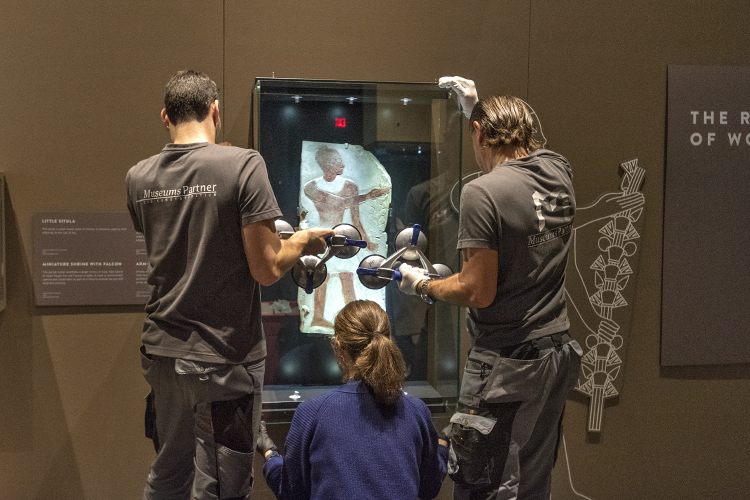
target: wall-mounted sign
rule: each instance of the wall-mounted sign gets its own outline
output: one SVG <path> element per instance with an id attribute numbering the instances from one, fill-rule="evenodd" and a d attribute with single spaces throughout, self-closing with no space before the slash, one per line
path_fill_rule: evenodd
<path id="1" fill-rule="evenodd" d="M 147 282 L 148 264 L 144 236 L 134 231 L 128 212 L 50 212 L 35 214 L 33 222 L 34 262 L 33 272 L 35 304 L 40 306 L 101 305 L 122 305 L 145 304 L 150 294 Z"/>
<path id="2" fill-rule="evenodd" d="M 747 200 L 750 185 L 750 67 L 694 66 L 670 66 L 668 72 L 667 158 L 665 181 L 661 362 L 663 366 L 750 363 L 750 336 L 747 329 L 750 321 L 749 265 L 750 233 L 744 225 L 750 216 L 750 205 Z"/>

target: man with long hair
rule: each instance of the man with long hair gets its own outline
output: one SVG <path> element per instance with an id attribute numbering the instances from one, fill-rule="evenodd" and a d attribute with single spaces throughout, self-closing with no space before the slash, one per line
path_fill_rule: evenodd
<path id="1" fill-rule="evenodd" d="M 441 78 L 440 85 L 454 89 L 470 122 L 475 158 L 484 175 L 462 187 L 458 239 L 463 261 L 462 271 L 444 280 L 428 280 L 421 271 L 402 264 L 401 291 L 422 296 L 426 301 L 439 300 L 469 308 L 468 328 L 473 342 L 463 377 L 457 413 L 451 418 L 451 446 L 456 458 L 449 473 L 455 482 L 454 498 L 491 500 L 520 499 L 550 499 L 551 472 L 561 431 L 562 415 L 567 395 L 576 383 L 582 354 L 580 346 L 568 336 L 569 323 L 565 299 L 565 273 L 575 206 L 571 169 L 565 157 L 540 147 L 535 140 L 531 109 L 520 99 L 510 96 L 494 96 L 478 101 L 473 81 L 458 77 Z"/>

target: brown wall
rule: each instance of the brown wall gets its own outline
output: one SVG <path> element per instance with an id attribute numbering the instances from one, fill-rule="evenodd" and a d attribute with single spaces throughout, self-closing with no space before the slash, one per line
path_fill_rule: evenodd
<path id="1" fill-rule="evenodd" d="M 142 399 L 148 389 L 139 372 L 138 347 L 142 316 L 137 308 L 38 308 L 33 305 L 30 271 L 32 214 L 38 211 L 124 210 L 124 176 L 131 164 L 158 151 L 167 140 L 158 120 L 163 84 L 175 70 L 190 67 L 210 73 L 222 89 L 224 139 L 242 147 L 248 145 L 252 84 L 256 76 L 395 81 L 428 81 L 455 74 L 475 79 L 481 95 L 500 92 L 516 94 L 530 101 L 542 118 L 550 146 L 572 160 L 579 203 L 589 202 L 612 185 L 617 164 L 636 155 L 646 171 L 646 218 L 633 318 L 619 400 L 606 408 L 602 436 L 586 436 L 586 406 L 577 400 L 568 404 L 566 442 L 575 489 L 593 499 L 674 498 L 744 498 L 750 488 L 750 433 L 746 410 L 750 403 L 749 366 L 659 369 L 661 233 L 667 64 L 748 64 L 750 14 L 744 0 L 645 2 L 493 0 L 398 2 L 255 2 L 251 1 L 55 2 L 0 0 L 0 171 L 6 172 L 8 306 L 0 318 L 0 499 L 137 499 L 154 451 L 142 435 Z M 573 499 L 564 455 L 554 475 L 555 499 Z M 464 170 L 474 168 L 467 139 Z M 687 209 L 699 209 L 699 201 L 689 200 Z"/>

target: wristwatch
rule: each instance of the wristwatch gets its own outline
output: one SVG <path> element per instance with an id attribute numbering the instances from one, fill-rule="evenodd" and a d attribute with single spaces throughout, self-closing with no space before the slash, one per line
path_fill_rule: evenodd
<path id="1" fill-rule="evenodd" d="M 421 285 L 420 294 L 421 299 L 429 305 L 433 304 L 434 300 L 427 294 L 426 287 L 428 283 L 433 280 L 430 278 L 426 278 L 428 279 L 423 280 Z"/>

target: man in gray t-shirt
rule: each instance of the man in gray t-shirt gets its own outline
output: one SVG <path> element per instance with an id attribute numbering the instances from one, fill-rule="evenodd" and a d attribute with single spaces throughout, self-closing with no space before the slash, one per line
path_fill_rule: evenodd
<path id="1" fill-rule="evenodd" d="M 152 387 L 147 410 L 147 435 L 152 438 L 157 452 L 144 491 L 143 499 L 190 498 L 198 500 L 211 499 L 246 498 L 251 491 L 254 444 L 260 421 L 265 349 L 260 310 L 260 285 L 271 285 L 292 267 L 301 254 L 319 254 L 325 250 L 325 238 L 335 233 L 328 229 L 302 230 L 283 242 L 276 233 L 274 219 L 282 216 L 270 186 L 263 158 L 255 151 L 214 144 L 219 121 L 218 91 L 214 82 L 201 72 L 181 71 L 168 81 L 161 118 L 173 141 L 158 154 L 140 162 L 127 173 L 127 203 L 135 229 L 144 234 L 148 260 L 148 282 L 151 289 L 142 336 L 142 364 L 144 375 Z"/>
<path id="2" fill-rule="evenodd" d="M 470 117 L 475 158 L 484 175 L 466 185 L 462 190 L 457 247 L 462 250 L 463 270 L 444 280 L 429 280 L 418 270 L 402 265 L 401 291 L 420 296 L 427 301 L 440 300 L 469 308 L 469 332 L 473 342 L 463 376 L 457 414 L 453 414 L 450 432 L 452 452 L 451 476 L 455 482 L 455 499 L 549 499 L 551 476 L 566 396 L 576 382 L 582 353 L 580 346 L 569 338 L 565 294 L 565 273 L 575 207 L 571 168 L 565 158 L 549 150 L 540 149 L 533 137 L 533 122 L 528 106 L 515 96 L 494 96 L 478 101 L 473 82 L 457 77 L 441 79 L 441 86 L 451 87 L 459 94 L 465 114 Z"/>
<path id="3" fill-rule="evenodd" d="M 474 346 L 497 349 L 566 330 L 569 326 L 566 308 L 564 281 L 575 204 L 570 168 L 566 159 L 552 151 L 539 149 L 521 158 L 506 160 L 481 177 L 467 184 L 462 190 L 458 240 L 458 249 L 482 249 L 497 252 L 496 283 L 487 287 L 496 292 L 489 306 L 469 308 L 469 329 Z"/>

